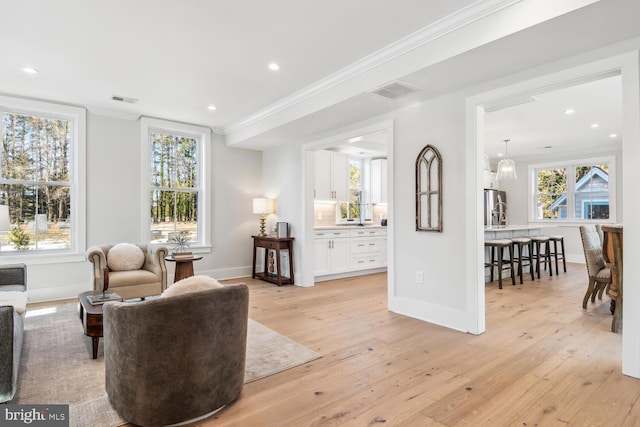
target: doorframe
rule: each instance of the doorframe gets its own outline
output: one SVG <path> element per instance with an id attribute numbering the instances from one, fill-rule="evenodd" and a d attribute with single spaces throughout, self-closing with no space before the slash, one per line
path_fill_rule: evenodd
<path id="1" fill-rule="evenodd" d="M 351 130 L 337 130 L 337 134 L 310 142 L 302 145 L 301 150 L 303 186 L 301 199 L 302 225 L 304 236 L 302 249 L 305 256 L 301 265 L 305 286 L 314 286 L 315 257 L 314 234 L 314 168 L 312 151 L 331 147 L 355 137 L 379 131 L 385 131 L 387 142 L 387 193 L 388 197 L 387 214 L 387 281 L 388 302 L 395 295 L 394 266 L 394 240 L 393 236 L 394 202 L 393 190 L 394 186 L 394 120 L 384 120 L 368 125 L 362 125 L 362 127 L 355 127 Z"/>
<path id="2" fill-rule="evenodd" d="M 617 71 L 621 74 L 623 111 L 622 126 L 622 165 L 623 169 L 622 178 L 623 189 L 622 194 L 622 219 L 626 218 L 625 229 L 625 259 L 640 259 L 640 222 L 631 221 L 640 209 L 640 198 L 635 194 L 633 182 L 637 181 L 637 164 L 640 160 L 640 72 L 638 51 L 633 51 L 517 83 L 468 98 L 466 102 L 466 165 L 469 172 L 466 182 L 466 198 L 468 207 L 466 216 L 467 240 L 465 256 L 468 264 L 467 276 L 468 330 L 476 335 L 486 331 L 485 317 L 484 270 L 484 235 L 482 213 L 482 173 L 484 166 L 484 121 L 485 107 L 499 101 L 503 102 L 507 99 L 546 92 Z M 640 310 L 626 310 L 623 320 L 622 343 L 622 373 L 640 379 L 640 335 L 635 332 L 640 328 Z M 629 286 L 625 289 L 623 307 L 637 307 L 640 303 L 640 286 Z M 628 262 L 623 272 L 623 281 L 632 285 L 635 278 L 640 277 L 640 263 Z"/>

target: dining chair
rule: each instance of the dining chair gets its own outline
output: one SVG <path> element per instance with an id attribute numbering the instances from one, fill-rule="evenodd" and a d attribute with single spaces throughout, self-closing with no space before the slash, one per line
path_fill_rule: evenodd
<path id="1" fill-rule="evenodd" d="M 587 290 L 583 299 L 583 309 L 586 309 L 589 298 L 595 303 L 596 293 L 601 300 L 604 290 L 611 284 L 611 269 L 606 267 L 602 249 L 602 241 L 595 225 L 589 224 L 580 226 L 580 233 L 584 251 L 589 281 Z"/>

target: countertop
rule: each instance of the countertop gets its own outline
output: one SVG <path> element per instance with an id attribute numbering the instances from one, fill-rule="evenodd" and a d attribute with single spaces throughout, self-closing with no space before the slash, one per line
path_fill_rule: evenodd
<path id="1" fill-rule="evenodd" d="M 318 226 L 314 227 L 315 230 L 319 230 L 340 229 L 365 229 L 378 228 L 382 228 L 386 229 L 388 227 L 386 226 L 382 226 L 378 224 L 373 224 L 371 225 L 366 225 L 362 226 L 354 225 L 346 225 L 324 226 Z"/>
<path id="2" fill-rule="evenodd" d="M 545 224 L 530 225 L 524 224 L 526 225 L 518 225 L 496 226 L 485 226 L 483 230 L 489 232 L 504 231 L 508 231 L 531 230 L 544 228 L 550 226 Z"/>

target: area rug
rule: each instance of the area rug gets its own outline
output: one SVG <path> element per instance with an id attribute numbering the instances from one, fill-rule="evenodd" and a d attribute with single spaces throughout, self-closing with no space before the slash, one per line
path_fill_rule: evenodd
<path id="1" fill-rule="evenodd" d="M 79 427 L 92 426 L 103 426 L 108 427 L 120 425 L 124 422 L 112 408 L 106 396 L 104 385 L 104 369 L 103 346 L 101 338 L 97 359 L 91 359 L 91 340 L 83 335 L 81 323 L 78 317 L 77 304 L 71 303 L 48 308 L 29 310 L 25 323 L 25 331 L 17 395 L 11 403 L 22 404 L 70 404 L 70 425 Z M 319 354 L 250 319 L 248 324 L 247 355 L 245 374 L 245 383 L 272 375 L 319 358 Z"/>

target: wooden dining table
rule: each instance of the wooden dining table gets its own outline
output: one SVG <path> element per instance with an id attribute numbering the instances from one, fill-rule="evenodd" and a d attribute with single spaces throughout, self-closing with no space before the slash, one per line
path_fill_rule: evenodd
<path id="1" fill-rule="evenodd" d="M 611 327 L 611 332 L 618 332 L 621 327 L 623 303 L 623 225 L 602 225 L 603 237 L 603 254 L 606 265 L 611 271 L 611 283 L 607 292 L 611 299 L 611 309 L 613 316 Z"/>

